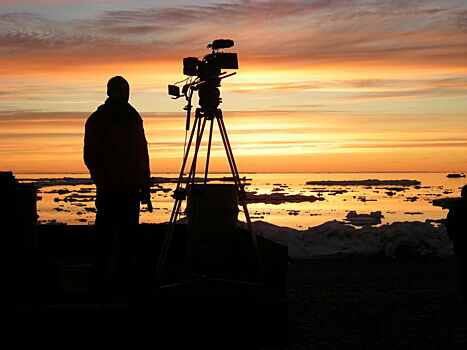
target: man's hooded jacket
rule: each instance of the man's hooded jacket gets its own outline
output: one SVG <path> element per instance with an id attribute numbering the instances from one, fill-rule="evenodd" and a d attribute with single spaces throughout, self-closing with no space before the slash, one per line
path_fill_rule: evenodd
<path id="1" fill-rule="evenodd" d="M 97 187 L 109 187 L 129 191 L 140 191 L 149 193 L 150 181 L 149 154 L 141 116 L 129 103 L 116 101 L 109 98 L 88 118 L 85 127 L 84 152 L 84 161 L 90 172 L 92 178 Z"/>

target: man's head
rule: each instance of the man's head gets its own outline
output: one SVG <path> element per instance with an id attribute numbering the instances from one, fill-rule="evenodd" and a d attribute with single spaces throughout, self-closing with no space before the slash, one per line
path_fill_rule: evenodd
<path id="1" fill-rule="evenodd" d="M 462 188 L 461 193 L 461 197 L 466 200 L 467 200 L 467 185 L 464 185 Z"/>
<path id="2" fill-rule="evenodd" d="M 111 99 L 116 100 L 123 102 L 128 102 L 130 89 L 129 84 L 126 79 L 120 76 L 115 76 L 110 79 L 107 84 L 107 94 Z"/>

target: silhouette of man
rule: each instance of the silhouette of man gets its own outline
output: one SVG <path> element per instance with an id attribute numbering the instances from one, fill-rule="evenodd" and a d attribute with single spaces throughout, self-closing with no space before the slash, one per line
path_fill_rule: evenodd
<path id="1" fill-rule="evenodd" d="M 461 199 L 455 202 L 450 209 L 446 221 L 446 230 L 447 228 L 449 238 L 453 241 L 453 249 L 459 263 L 460 279 L 461 284 L 462 300 L 467 303 L 467 185 L 464 185 L 461 191 Z"/>
<path id="2" fill-rule="evenodd" d="M 150 174 L 148 150 L 142 119 L 138 112 L 128 103 L 130 90 L 128 82 L 122 76 L 115 76 L 108 81 L 107 88 L 108 99 L 87 119 L 85 127 L 84 150 L 84 161 L 90 172 L 91 177 L 96 186 L 96 230 L 95 247 L 91 281 L 92 287 L 97 291 L 105 289 L 109 281 L 109 268 L 114 265 L 110 264 L 112 252 L 117 252 L 116 274 L 121 288 L 126 289 L 131 286 L 133 274 L 133 237 L 138 226 L 139 218 L 140 202 L 147 204 L 148 210 L 152 212 L 152 205 L 150 199 Z"/>

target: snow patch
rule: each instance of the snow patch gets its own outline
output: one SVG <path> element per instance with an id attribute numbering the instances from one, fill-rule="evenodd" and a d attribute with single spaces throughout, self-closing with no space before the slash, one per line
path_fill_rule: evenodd
<path id="1" fill-rule="evenodd" d="M 256 233 L 288 246 L 289 256 L 298 259 L 328 256 L 371 255 L 377 255 L 384 254 L 389 257 L 409 256 L 447 256 L 452 255 L 452 244 L 447 235 L 444 225 L 435 226 L 428 222 L 398 222 L 378 227 L 368 227 L 356 228 L 348 224 L 334 220 L 315 227 L 311 227 L 306 230 L 297 230 L 290 228 L 277 226 L 261 221 L 254 222 L 253 226 Z"/>

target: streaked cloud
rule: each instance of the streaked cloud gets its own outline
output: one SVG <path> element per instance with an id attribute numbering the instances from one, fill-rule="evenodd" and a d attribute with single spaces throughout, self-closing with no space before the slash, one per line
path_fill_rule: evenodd
<path id="1" fill-rule="evenodd" d="M 105 98 L 105 84 L 108 78 L 117 74 L 127 77 L 132 87 L 131 102 L 143 115 L 155 169 L 173 169 L 178 167 L 184 132 L 184 100 L 171 101 L 166 94 L 166 84 L 182 79 L 181 58 L 188 56 L 202 57 L 207 43 L 216 38 L 233 38 L 237 44 L 232 50 L 239 53 L 240 67 L 239 74 L 223 82 L 222 93 L 226 124 L 242 164 L 251 171 L 268 170 L 290 161 L 290 167 L 303 171 L 342 169 L 370 170 L 372 165 L 384 168 L 377 156 L 388 159 L 388 166 L 432 170 L 459 164 L 458 169 L 467 170 L 466 141 L 467 81 L 467 4 L 462 1 L 419 0 L 415 1 L 329 0 L 205 1 L 110 1 L 22 0 L 0 2 L 0 167 L 24 170 L 68 165 L 75 171 L 84 169 L 81 159 L 82 133 L 85 119 Z M 221 158 L 221 144 L 216 139 L 214 156 Z M 407 152 L 411 152 L 413 162 L 406 161 Z"/>
<path id="2" fill-rule="evenodd" d="M 107 2 L 112 3 L 110 2 L 118 3 L 123 1 L 125 0 L 0 0 L 0 6 L 1 4 L 8 5 L 36 5 L 59 4 L 69 4 L 86 3 Z"/>
<path id="3" fill-rule="evenodd" d="M 295 112 L 255 112 L 256 119 L 251 118 L 252 112 L 237 112 L 230 114 L 226 122 L 234 152 L 240 162 L 245 162 L 256 155 L 260 158 L 270 157 L 286 163 L 292 155 L 301 155 L 303 159 L 320 154 L 338 158 L 342 154 L 355 154 L 364 152 L 377 153 L 382 157 L 390 153 L 399 154 L 400 158 L 409 150 L 421 151 L 436 150 L 455 154 L 454 160 L 463 156 L 457 152 L 467 149 L 467 137 L 463 130 L 437 129 L 438 121 L 407 119 L 402 131 L 395 127 L 391 118 L 366 117 L 349 119 L 339 117 L 324 119 L 312 118 L 306 123 L 301 116 L 303 112 Z M 68 164 L 70 171 L 86 171 L 82 159 L 82 146 L 84 131 L 84 125 L 87 115 L 80 113 L 35 113 L 15 114 L 0 115 L 0 167 L 7 168 L 12 166 L 26 170 L 31 164 L 43 170 L 53 165 Z M 154 171 L 166 170 L 165 165 L 177 166 L 181 158 L 184 140 L 184 116 L 173 114 L 149 114 L 143 116 Z M 219 135 L 215 132 L 212 154 L 214 164 L 221 164 L 226 155 Z M 257 165 L 251 165 L 244 171 L 260 171 L 266 160 L 262 159 Z M 370 164 L 363 162 L 358 166 L 367 169 Z M 316 165 L 309 163 L 307 170 L 312 171 Z M 417 127 L 417 135 L 409 130 Z M 301 163 L 300 168 L 305 171 L 306 166 Z M 204 154 L 205 144 L 199 153 Z M 30 159 L 32 163 L 24 163 L 26 159 Z"/>
<path id="4" fill-rule="evenodd" d="M 42 56 L 51 57 L 60 62 L 89 64 L 105 57 L 114 61 L 165 61 L 201 52 L 204 45 L 212 39 L 212 32 L 222 36 L 227 35 L 236 39 L 243 61 L 266 65 L 275 64 L 307 65 L 337 63 L 335 62 L 409 65 L 420 64 L 464 65 L 463 58 L 467 52 L 465 28 L 467 8 L 458 5 L 453 7 L 449 2 L 421 1 L 320 1 L 274 1 L 257 1 L 213 2 L 205 5 L 172 7 L 153 7 L 136 10 L 108 10 L 95 14 L 94 18 L 63 22 L 56 18 L 51 18 L 29 13 L 8 13 L 0 15 L 0 44 L 6 57 Z"/>

